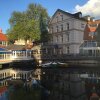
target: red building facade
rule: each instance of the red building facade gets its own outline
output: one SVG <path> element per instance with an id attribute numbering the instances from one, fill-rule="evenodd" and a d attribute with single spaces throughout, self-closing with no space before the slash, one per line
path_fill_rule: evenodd
<path id="1" fill-rule="evenodd" d="M 95 38 L 96 32 L 96 30 L 99 24 L 100 24 L 100 20 L 90 20 L 92 21 L 88 21 L 84 31 L 84 41 L 92 41 L 90 40 L 95 41 L 96 36 Z"/>
<path id="2" fill-rule="evenodd" d="M 0 47 L 4 47 L 7 46 L 8 40 L 7 41 L 7 37 L 2 31 L 2 29 L 0 29 Z"/>

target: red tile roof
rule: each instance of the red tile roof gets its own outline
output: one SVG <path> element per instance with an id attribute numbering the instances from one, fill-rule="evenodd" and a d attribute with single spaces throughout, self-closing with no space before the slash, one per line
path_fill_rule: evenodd
<path id="1" fill-rule="evenodd" d="M 5 34 L 3 34 L 1 28 L 0 31 L 0 41 L 7 41 L 7 38 Z"/>

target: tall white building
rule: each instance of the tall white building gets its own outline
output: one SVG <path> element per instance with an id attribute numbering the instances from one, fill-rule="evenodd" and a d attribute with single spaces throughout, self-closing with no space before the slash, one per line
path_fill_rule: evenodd
<path id="1" fill-rule="evenodd" d="M 80 12 L 73 14 L 66 12 L 62 10 L 58 9 L 54 14 L 51 19 L 49 25 L 49 31 L 50 37 L 49 44 L 48 46 L 52 49 L 48 49 L 48 52 L 56 54 L 75 54 L 79 53 L 79 47 L 83 42 L 84 30 L 87 22 L 86 20 L 82 18 L 82 13 Z"/>

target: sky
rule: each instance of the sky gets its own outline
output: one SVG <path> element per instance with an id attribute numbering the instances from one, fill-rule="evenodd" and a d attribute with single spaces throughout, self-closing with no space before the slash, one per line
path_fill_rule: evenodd
<path id="1" fill-rule="evenodd" d="M 2 29 L 3 33 L 6 33 L 6 30 L 10 28 L 9 20 L 13 11 L 25 11 L 30 3 L 35 3 L 40 4 L 45 8 L 46 8 L 49 15 L 50 16 L 52 16 L 55 12 L 57 9 L 61 9 L 68 12 L 72 13 L 76 12 L 81 11 L 83 15 L 90 15 L 96 18 L 100 18 L 100 0 L 0 0 L 0 28 Z"/>

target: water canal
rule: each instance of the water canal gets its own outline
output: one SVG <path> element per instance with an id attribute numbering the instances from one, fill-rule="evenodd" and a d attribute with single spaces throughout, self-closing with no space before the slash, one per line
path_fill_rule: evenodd
<path id="1" fill-rule="evenodd" d="M 71 100 L 100 100 L 100 68 L 98 67 L 84 67 L 80 68 L 80 67 L 73 66 L 69 68 L 64 67 L 60 68 L 56 66 L 54 69 L 54 67 L 44 68 L 37 68 L 37 69 L 41 69 L 41 78 L 40 82 L 41 86 L 45 88 L 48 92 L 48 94 L 45 93 L 44 89 L 37 85 L 38 86 L 38 90 L 36 89 L 34 89 L 34 85 L 31 86 L 32 90 L 31 91 L 33 92 L 27 91 L 29 92 L 25 92 L 26 90 L 25 88 L 23 89 L 24 83 L 24 82 L 19 86 L 20 88 L 14 88 L 13 90 L 14 94 L 17 90 L 18 93 L 18 89 L 21 91 L 19 91 L 21 94 L 23 90 L 23 92 L 24 94 L 28 94 L 28 95 L 30 99 L 31 100 L 36 97 L 34 96 L 36 95 L 39 97 L 34 100 L 37 100 Z M 12 93 L 11 88 L 9 88 L 9 84 L 5 84 L 0 86 L 0 100 L 15 100 L 9 97 L 10 92 Z M 16 100 L 20 100 L 22 99 L 18 97 L 18 99 Z M 23 100 L 28 100 L 27 97 Z M 35 69 L 34 69 L 35 72 L 37 70 Z M 11 87 L 12 87 L 11 83 L 10 86 Z M 10 95 L 10 96 L 14 96 L 12 95 Z M 21 95 L 24 96 L 23 94 Z M 13 78 L 12 80 L 14 80 Z M 8 82 L 7 80 L 6 82 Z M 30 88 L 29 86 L 28 88 Z M 20 90 L 21 88 L 22 90 Z M 17 93 L 16 95 L 18 95 Z M 21 97 L 23 98 L 25 97 Z M 30 94 L 32 95 L 29 95 Z"/>

